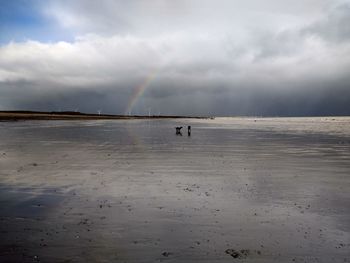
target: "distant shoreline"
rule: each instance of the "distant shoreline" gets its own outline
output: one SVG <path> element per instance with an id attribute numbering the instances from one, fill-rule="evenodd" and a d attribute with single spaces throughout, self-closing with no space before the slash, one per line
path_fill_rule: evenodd
<path id="1" fill-rule="evenodd" d="M 149 116 L 141 115 L 124 115 L 102 114 L 94 114 L 71 111 L 64 111 L 58 112 L 54 111 L 50 112 L 34 111 L 0 111 L 0 122 L 20 121 L 31 120 L 124 120 L 147 119 L 204 119 L 227 118 L 257 118 L 255 119 L 264 118 L 311 118 L 309 117 L 318 118 L 323 118 L 346 117 L 350 117 L 345 115 L 343 116 L 335 116 L 331 115 L 325 116 L 219 116 L 221 117 L 213 116 L 187 116 L 165 115 L 153 115 Z"/>
<path id="2" fill-rule="evenodd" d="M 70 111 L 55 112 L 55 111 L 50 112 L 32 111 L 0 111 L 0 121 L 8 121 L 31 120 L 122 120 L 145 119 L 177 119 L 182 118 L 203 119 L 207 119 L 211 117 L 187 116 L 172 116 L 154 115 L 150 116 L 134 115 L 123 115 L 101 114 L 93 114 Z"/>

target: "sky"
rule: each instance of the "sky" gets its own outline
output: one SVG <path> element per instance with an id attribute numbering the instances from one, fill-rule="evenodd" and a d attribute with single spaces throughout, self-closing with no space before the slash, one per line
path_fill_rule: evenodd
<path id="1" fill-rule="evenodd" d="M 115 114 L 162 115 L 239 116 L 305 116 L 350 115 L 350 0 L 241 0 L 98 0 L 0 0 L 0 110 L 29 110 L 98 112 Z"/>

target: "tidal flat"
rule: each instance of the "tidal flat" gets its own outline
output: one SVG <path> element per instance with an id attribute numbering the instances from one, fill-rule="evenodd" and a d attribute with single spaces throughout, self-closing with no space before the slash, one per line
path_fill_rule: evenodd
<path id="1" fill-rule="evenodd" d="M 316 118 L 245 118 L 118 120 L 32 121 L 0 122 L 0 262 L 226 262 L 350 262 L 350 117 L 320 117 Z M 183 126 L 182 135 L 175 135 L 175 126 Z M 192 127 L 191 137 L 187 135 L 187 125 Z"/>

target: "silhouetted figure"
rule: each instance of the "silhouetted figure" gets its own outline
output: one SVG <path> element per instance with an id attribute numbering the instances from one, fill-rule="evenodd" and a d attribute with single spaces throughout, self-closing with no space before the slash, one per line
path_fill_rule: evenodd
<path id="1" fill-rule="evenodd" d="M 188 136 L 191 136 L 191 126 L 188 126 Z"/>
<path id="2" fill-rule="evenodd" d="M 176 135 L 181 135 L 182 137 L 182 134 L 181 129 L 184 127 L 180 126 L 182 127 L 175 127 L 176 131 Z"/>

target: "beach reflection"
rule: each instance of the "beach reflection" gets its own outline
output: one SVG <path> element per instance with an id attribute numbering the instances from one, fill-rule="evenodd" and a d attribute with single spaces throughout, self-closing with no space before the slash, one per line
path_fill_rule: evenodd
<path id="1" fill-rule="evenodd" d="M 282 124 L 280 119 L 257 120 L 249 119 L 182 120 L 74 121 L 35 121 L 0 123 L 1 227 L 1 261 L 27 261 L 36 260 L 54 262 L 69 260 L 82 262 L 89 261 L 152 262 L 162 260 L 186 262 L 200 261 L 213 262 L 232 262 L 232 257 L 224 252 L 228 249 L 246 249 L 250 251 L 245 260 L 249 262 L 285 262 L 315 258 L 320 262 L 342 262 L 349 257 L 350 235 L 350 181 L 350 137 L 347 133 L 349 119 L 339 121 L 344 128 L 342 132 L 325 122 L 318 123 L 314 118 L 310 129 L 310 119 L 297 119 L 294 123 Z M 192 126 L 191 136 L 175 136 L 175 126 Z"/>

